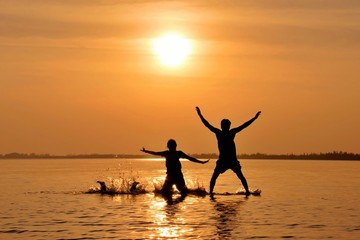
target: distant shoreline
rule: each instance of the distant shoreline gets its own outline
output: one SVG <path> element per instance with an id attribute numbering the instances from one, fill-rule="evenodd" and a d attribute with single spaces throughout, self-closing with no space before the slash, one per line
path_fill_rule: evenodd
<path id="1" fill-rule="evenodd" d="M 360 154 L 354 153 L 341 152 L 333 151 L 335 152 L 323 153 L 315 153 L 293 154 L 265 154 L 261 153 L 249 154 L 239 154 L 237 159 L 257 159 L 280 160 L 353 160 L 355 161 L 360 160 Z M 6 154 L 0 154 L 0 159 L 132 159 L 136 158 L 138 159 L 142 159 L 151 158 L 147 155 L 139 154 L 74 154 L 62 155 L 40 154 L 30 153 L 32 154 L 20 153 L 10 153 Z M 190 154 L 191 156 L 202 159 L 218 159 L 218 155 L 214 153 Z"/>

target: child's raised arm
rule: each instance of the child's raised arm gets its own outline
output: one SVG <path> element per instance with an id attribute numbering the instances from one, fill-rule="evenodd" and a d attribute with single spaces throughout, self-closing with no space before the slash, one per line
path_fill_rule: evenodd
<path id="1" fill-rule="evenodd" d="M 237 132 L 235 133 L 239 132 L 250 125 L 251 124 L 258 118 L 261 113 L 261 111 L 260 111 L 258 112 L 257 112 L 255 116 L 251 119 L 240 126 L 233 129 L 233 131 Z"/>
<path id="2" fill-rule="evenodd" d="M 215 133 L 218 131 L 219 131 L 219 130 L 210 124 L 203 116 L 199 107 L 196 107 L 196 112 L 197 110 L 198 115 L 200 118 L 203 124 L 211 131 Z"/>

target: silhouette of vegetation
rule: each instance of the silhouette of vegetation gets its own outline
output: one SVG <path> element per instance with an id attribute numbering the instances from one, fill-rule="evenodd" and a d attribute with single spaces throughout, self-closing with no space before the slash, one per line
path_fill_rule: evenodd
<path id="1" fill-rule="evenodd" d="M 270 159 L 299 160 L 360 160 L 360 154 L 356 153 L 352 153 L 340 151 L 332 151 L 334 152 L 322 153 L 314 153 L 292 154 L 267 154 L 263 153 L 247 154 L 241 154 L 237 156 L 240 159 Z M 0 154 L 0 159 L 112 159 L 116 158 L 123 159 L 135 158 L 140 159 L 149 158 L 149 156 L 144 154 L 74 154 L 62 155 L 40 154 L 33 153 L 29 154 L 25 153 L 15 153 Z M 214 153 L 202 153 L 200 154 L 191 154 L 191 156 L 201 159 L 218 159 L 218 155 Z"/>
<path id="2" fill-rule="evenodd" d="M 123 158 L 146 158 L 146 156 L 142 154 L 141 155 L 127 154 L 75 154 L 61 155 L 41 154 L 37 154 L 33 153 L 29 154 L 23 153 L 19 153 L 13 152 L 15 153 L 10 153 L 2 155 L 0 153 L 0 159 L 102 159 Z"/>
<path id="3" fill-rule="evenodd" d="M 267 154 L 263 153 L 247 154 L 242 154 L 238 155 L 238 158 L 243 159 L 275 159 L 282 160 L 280 159 L 289 160 L 343 160 L 360 160 L 360 154 L 355 153 L 351 153 L 340 151 L 332 151 L 334 152 L 322 153 L 314 153 L 292 154 Z M 214 154 L 194 154 L 195 157 L 200 158 L 207 158 L 216 159 L 218 155 Z"/>

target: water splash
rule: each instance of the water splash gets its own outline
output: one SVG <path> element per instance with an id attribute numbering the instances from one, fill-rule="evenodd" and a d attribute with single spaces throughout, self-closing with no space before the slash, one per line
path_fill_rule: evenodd
<path id="1" fill-rule="evenodd" d="M 149 192 L 146 188 L 147 184 L 142 184 L 139 182 L 133 177 L 128 178 L 124 177 L 114 178 L 108 177 L 107 181 L 98 181 L 99 185 L 100 186 L 91 186 L 86 193 L 99 193 L 112 195 L 119 194 L 140 194 L 149 193 Z M 104 185 L 101 184 L 103 183 Z"/>
<path id="2" fill-rule="evenodd" d="M 198 180 L 199 179 L 193 180 L 189 179 L 185 181 L 188 188 L 188 194 L 196 195 L 199 196 L 203 196 L 207 195 L 207 193 L 203 184 L 203 183 Z"/>
<path id="3" fill-rule="evenodd" d="M 251 195 L 260 196 L 262 191 L 258 188 L 254 189 L 249 188 L 249 190 L 251 194 Z M 240 188 L 236 191 L 236 195 L 246 195 L 246 190 L 244 188 Z"/>
<path id="4" fill-rule="evenodd" d="M 161 194 L 161 192 L 164 182 L 165 178 L 159 179 L 160 178 L 156 178 L 152 180 L 152 182 L 154 189 L 154 193 Z M 173 189 L 175 190 L 174 187 Z"/>
<path id="5" fill-rule="evenodd" d="M 205 196 L 207 193 L 203 184 L 196 179 L 197 180 L 187 179 L 185 180 L 188 191 L 187 189 L 187 194 L 199 196 Z M 163 186 L 165 180 L 153 179 L 154 193 L 159 194 L 161 194 L 161 190 Z M 173 186 L 173 191 L 171 191 L 175 194 L 179 194 L 180 192 L 175 188 L 177 187 Z"/>
<path id="6" fill-rule="evenodd" d="M 99 185 L 94 186 L 94 185 L 89 188 L 85 193 L 97 193 L 113 195 L 120 194 L 144 194 L 152 192 L 156 194 L 161 194 L 165 178 L 155 178 L 149 181 L 144 180 L 140 181 L 134 176 L 127 177 L 123 175 L 118 178 L 114 178 L 108 177 L 106 181 L 98 181 Z M 186 179 L 186 183 L 188 190 L 188 194 L 200 196 L 205 196 L 207 193 L 202 183 L 197 180 Z M 174 185 L 173 188 L 173 194 L 179 194 L 179 192 Z M 152 184 L 153 188 L 150 188 Z"/>

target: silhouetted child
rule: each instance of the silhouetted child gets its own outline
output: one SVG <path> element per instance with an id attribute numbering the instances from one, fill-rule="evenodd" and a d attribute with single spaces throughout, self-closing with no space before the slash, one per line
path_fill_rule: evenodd
<path id="1" fill-rule="evenodd" d="M 213 196 L 213 190 L 217 179 L 219 175 L 230 169 L 235 173 L 241 181 L 246 191 L 246 196 L 250 195 L 250 193 L 247 182 L 242 172 L 240 163 L 237 159 L 236 150 L 234 139 L 236 134 L 241 131 L 248 126 L 257 119 L 261 112 L 260 111 L 251 119 L 240 126 L 235 128 L 230 129 L 231 122 L 227 119 L 223 119 L 221 122 L 221 130 L 212 126 L 202 115 L 200 109 L 196 106 L 196 110 L 201 120 L 206 127 L 215 134 L 217 139 L 219 152 L 219 158 L 216 163 L 216 166 L 213 173 L 210 183 L 210 195 Z"/>
<path id="2" fill-rule="evenodd" d="M 209 160 L 205 161 L 201 161 L 195 158 L 188 156 L 184 152 L 176 150 L 177 145 L 175 140 L 171 139 L 167 142 L 168 151 L 157 152 L 146 150 L 144 147 L 140 150 L 149 154 L 161 156 L 165 157 L 166 161 L 166 169 L 167 169 L 165 181 L 161 191 L 164 194 L 171 194 L 173 185 L 175 184 L 176 188 L 180 191 L 181 195 L 185 196 L 187 192 L 187 187 L 186 187 L 184 178 L 182 173 L 181 168 L 180 158 L 185 158 L 193 162 L 201 163 L 203 164 L 208 162 Z"/>

